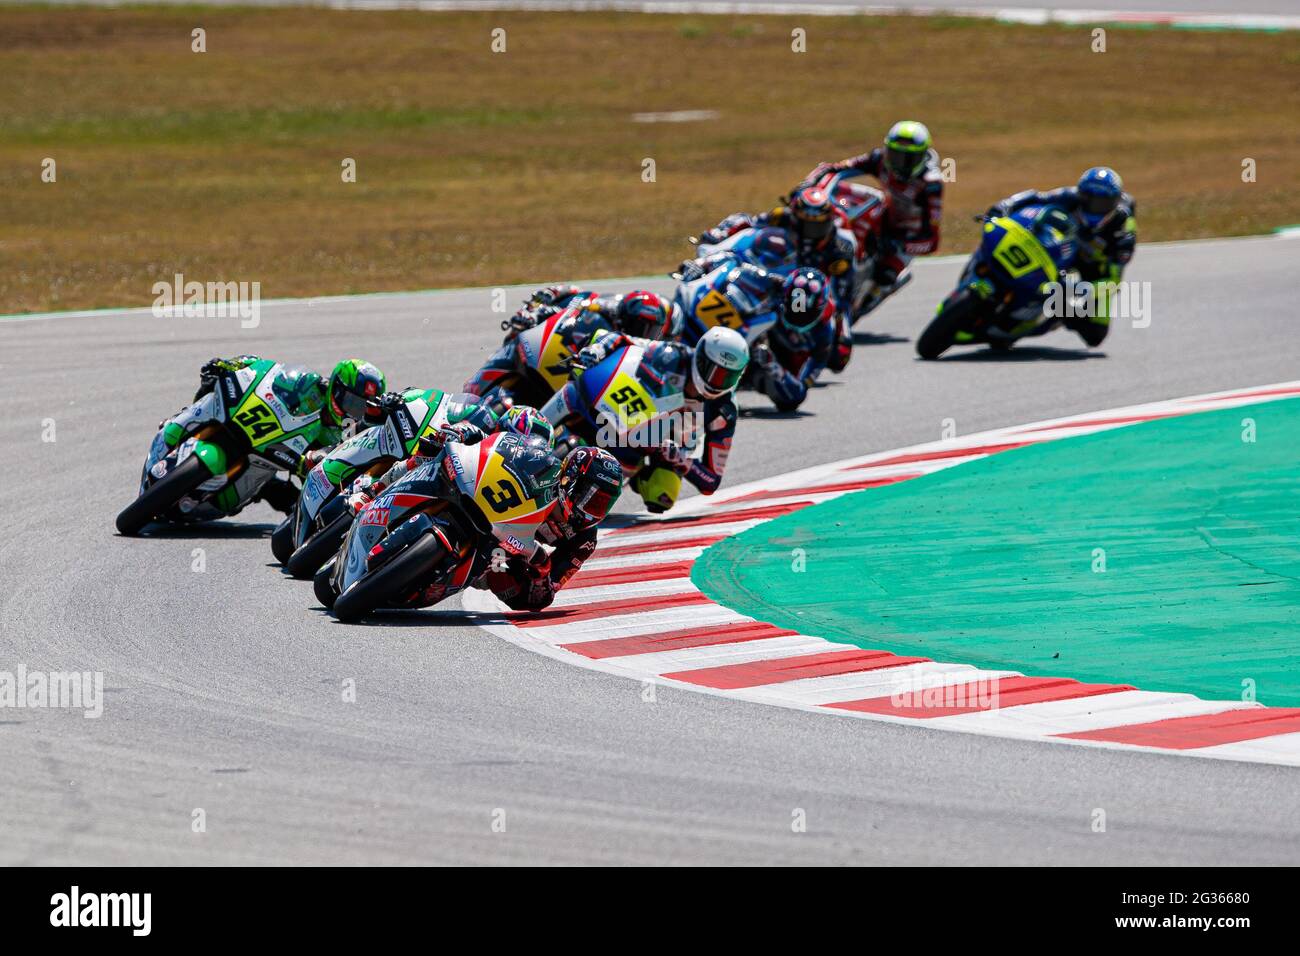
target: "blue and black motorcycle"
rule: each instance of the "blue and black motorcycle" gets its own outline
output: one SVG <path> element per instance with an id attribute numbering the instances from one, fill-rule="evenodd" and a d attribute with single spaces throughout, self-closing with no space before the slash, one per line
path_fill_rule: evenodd
<path id="1" fill-rule="evenodd" d="M 1065 275 L 1073 268 L 1078 245 L 1077 228 L 1070 214 L 1053 205 L 1033 205 L 1003 217 L 979 217 L 984 229 L 979 247 L 968 262 L 955 289 L 939 306 L 936 314 L 917 341 L 917 353 L 924 359 L 935 359 L 955 344 L 985 344 L 1005 350 L 1022 338 L 1044 335 L 1061 325 L 1062 318 L 1044 313 L 1047 300 L 1070 283 Z"/>

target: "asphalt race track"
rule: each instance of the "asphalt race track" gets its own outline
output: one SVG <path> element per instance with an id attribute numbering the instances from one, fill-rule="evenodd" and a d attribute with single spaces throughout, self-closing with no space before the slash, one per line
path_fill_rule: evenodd
<path id="1" fill-rule="evenodd" d="M 0 669 L 104 671 L 106 700 L 99 720 L 69 710 L 0 710 L 0 864 L 221 863 L 1183 863 L 1260 865 L 1295 861 L 1300 844 L 1294 769 L 1039 744 L 845 720 L 661 688 L 650 704 L 637 683 L 539 657 L 489 635 L 456 609 L 390 616 L 374 626 L 337 625 L 316 607 L 310 587 L 269 567 L 273 513 L 263 504 L 220 526 L 124 540 L 114 534 L 113 517 L 131 498 L 155 425 L 191 395 L 204 359 L 248 351 L 322 367 L 353 353 L 381 364 L 393 383 L 456 387 L 500 339 L 488 289 L 264 305 L 259 328 L 240 331 L 237 319 L 160 319 L 141 312 L 0 322 L 0 508 Z M 961 266 L 955 258 L 920 264 L 916 281 L 868 321 L 878 341 L 860 346 L 846 374 L 815 392 L 799 417 L 773 417 L 748 394 L 727 481 L 751 480 L 807 465 L 938 438 L 945 417 L 962 433 L 1140 402 L 1294 378 L 1300 352 L 1292 303 L 1297 244 L 1262 238 L 1141 247 L 1127 278 L 1153 283 L 1150 327 L 1117 326 L 1102 354 L 1075 350 L 1073 336 L 1057 332 L 1038 347 L 921 364 L 911 344 Z M 1107 832 L 1091 832 L 1093 809 L 1106 810 Z M 206 833 L 191 832 L 194 809 L 205 810 Z M 807 833 L 791 832 L 795 809 L 806 812 Z M 356 702 L 343 702 L 343 681 L 355 680 Z M 201 547 L 207 570 L 191 570 Z M 56 441 L 41 441 L 53 418 Z"/>

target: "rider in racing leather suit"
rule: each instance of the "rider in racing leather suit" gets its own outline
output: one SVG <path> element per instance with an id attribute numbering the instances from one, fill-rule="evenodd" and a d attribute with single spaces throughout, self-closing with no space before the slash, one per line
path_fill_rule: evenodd
<path id="1" fill-rule="evenodd" d="M 794 411 L 805 400 L 809 389 L 829 363 L 836 340 L 835 309 L 823 275 L 815 270 L 800 270 L 785 280 L 786 293 L 781 318 L 766 334 L 765 340 L 752 350 L 751 383 L 756 390 L 766 394 L 781 412 Z M 804 298 L 800 298 L 797 309 L 791 293 L 795 289 L 804 290 L 808 311 L 803 308 Z"/>
<path id="2" fill-rule="evenodd" d="M 852 340 L 848 330 L 851 323 L 849 312 L 853 299 L 853 269 L 854 243 L 837 230 L 830 196 L 820 190 L 805 186 L 794 190 L 788 203 L 762 215 L 752 218 L 744 214 L 733 214 L 700 238 L 706 242 L 717 242 L 741 229 L 758 226 L 775 226 L 786 230 L 794 240 L 798 266 L 816 269 L 831 279 L 835 312 L 836 344 L 827 363 L 833 372 L 843 372 L 851 358 Z"/>
<path id="3" fill-rule="evenodd" d="M 1123 190 L 1117 174 L 1105 167 L 1097 167 L 1086 172 L 1079 185 L 1062 187 L 1044 192 L 1026 190 L 1008 197 L 988 210 L 988 216 L 1004 216 L 1030 205 L 1055 205 L 1075 217 L 1079 230 L 1079 252 L 1073 260 L 1081 279 L 1088 283 L 1118 283 L 1136 248 L 1136 203 L 1133 197 Z M 1091 348 L 1101 344 L 1108 334 L 1110 297 L 1106 295 L 1095 295 L 1095 315 L 1066 317 L 1064 324 L 1079 335 Z M 1113 207 L 1103 215 L 1091 215 L 1085 209 L 1089 197 L 1082 192 L 1090 186 L 1090 177 L 1111 187 Z"/>
<path id="4" fill-rule="evenodd" d="M 530 561 L 511 556 L 504 565 L 497 562 L 470 586 L 490 589 L 511 609 L 537 611 L 551 605 L 557 591 L 561 590 L 595 551 L 597 544 L 597 526 L 618 494 L 622 478 L 621 468 L 607 452 L 600 452 L 607 461 L 597 463 L 605 472 L 613 471 L 612 491 L 607 493 L 598 514 L 578 507 L 563 486 L 556 505 L 536 532 L 537 540 L 551 548 L 549 553 L 539 547 Z M 421 438 L 415 455 L 395 464 L 380 477 L 373 479 L 364 476 L 355 483 L 346 502 L 356 514 L 394 483 L 419 466 L 437 457 L 448 443 L 471 445 L 481 441 L 489 434 L 469 421 L 444 426 L 439 432 Z M 575 449 L 570 458 L 580 451 L 587 455 L 595 453 L 593 449 Z M 546 439 L 529 437 L 528 441 L 546 445 Z M 561 469 L 562 481 L 568 470 L 567 459 Z"/>
<path id="5" fill-rule="evenodd" d="M 567 342 L 573 351 L 582 348 L 597 329 L 606 328 L 643 338 L 667 338 L 672 331 L 672 318 L 669 307 L 658 296 L 641 290 L 617 294 L 601 294 L 569 284 L 559 284 L 537 289 L 510 319 L 507 340 L 514 338 L 519 332 L 533 327 L 575 304 L 582 304 L 583 308 Z"/>
<path id="6" fill-rule="evenodd" d="M 885 145 L 838 162 L 819 164 L 804 181 L 804 185 L 814 183 L 828 173 L 850 171 L 878 178 L 887 196 L 888 204 L 874 278 L 880 289 L 887 290 L 914 256 L 932 254 L 939 247 L 942 215 L 943 178 L 937 152 L 931 147 L 929 131 L 921 124 L 905 120 L 895 125 L 886 138 Z"/>
<path id="7" fill-rule="evenodd" d="M 652 464 L 671 469 L 706 495 L 714 493 L 721 484 L 738 417 L 738 411 L 731 390 L 717 397 L 705 397 L 696 388 L 691 375 L 694 349 L 680 343 L 637 339 L 620 333 L 602 332 L 577 357 L 577 364 L 588 368 L 600 362 L 613 351 L 626 345 L 638 345 L 646 351 L 642 362 L 650 364 L 658 375 L 668 380 L 682 382 L 686 414 L 701 412 L 704 430 L 697 443 L 703 448 L 700 457 L 695 459 L 687 448 L 672 444 L 649 451 Z"/>
<path id="8" fill-rule="evenodd" d="M 302 478 L 344 438 L 345 429 L 361 424 L 354 416 L 356 409 L 365 407 L 362 403 L 373 399 L 383 387 L 384 376 L 376 367 L 360 360 L 346 360 L 335 365 L 328 384 L 321 380 L 318 386 L 324 398 L 320 408 L 319 429 L 314 440 L 291 471 L 293 475 Z M 200 384 L 190 406 L 160 426 L 182 422 L 198 413 L 198 407 L 213 391 L 222 373 L 239 371 L 263 359 L 257 355 L 247 354 L 228 359 L 213 357 L 200 368 Z M 299 489 L 285 479 L 274 477 L 264 483 L 252 500 L 265 501 L 275 509 L 287 513 L 296 505 Z M 173 447 L 185 434 L 185 428 L 168 428 L 163 437 Z M 338 407 L 329 397 L 337 385 L 339 395 L 347 394 L 349 400 L 348 411 Z M 313 379 L 321 378 L 311 371 L 308 376 Z M 346 371 L 347 382 L 341 381 Z"/>

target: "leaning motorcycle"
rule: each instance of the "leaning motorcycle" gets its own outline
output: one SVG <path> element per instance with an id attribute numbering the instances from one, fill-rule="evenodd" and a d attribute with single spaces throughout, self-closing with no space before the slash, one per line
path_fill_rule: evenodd
<path id="1" fill-rule="evenodd" d="M 137 498 L 116 517 L 118 533 L 134 537 L 151 522 L 187 523 L 227 518 L 241 511 L 278 472 L 294 469 L 320 431 L 319 407 L 299 416 L 289 409 L 290 394 L 285 393 L 283 373 L 299 373 L 271 360 L 258 360 L 241 369 L 219 373 L 210 392 L 178 418 L 161 426 L 154 438 L 143 469 Z"/>
<path id="2" fill-rule="evenodd" d="M 560 463 L 543 441 L 500 432 L 475 445 L 448 444 L 441 456 L 424 461 L 360 510 L 337 555 L 314 575 L 315 596 L 341 621 L 356 622 L 380 608 L 415 608 L 432 606 L 463 589 L 492 565 L 496 554 L 500 561 L 530 557 L 536 548 L 535 534 L 555 503 Z"/>
<path id="3" fill-rule="evenodd" d="M 581 444 L 606 448 L 621 464 L 626 478 L 651 511 L 661 512 L 671 507 L 680 491 L 681 476 L 651 460 L 652 453 L 669 441 L 689 450 L 697 444 L 702 425 L 695 420 L 697 416 L 682 414 L 686 404 L 681 375 L 662 374 L 646 362 L 646 349 L 633 343 L 614 350 L 601 361 L 585 369 L 574 365 L 571 379 L 540 411 L 555 427 L 555 447 L 560 455 Z"/>
<path id="4" fill-rule="evenodd" d="M 851 308 L 846 310 L 852 324 L 879 306 L 883 300 L 871 298 L 875 287 L 873 279 L 888 202 L 886 194 L 878 188 L 856 179 L 864 174 L 852 170 L 827 173 L 814 182 L 814 186 L 830 195 L 839 233 L 852 241 L 854 249 L 851 301 Z M 891 289 L 891 295 L 911 280 L 911 272 L 904 271 Z"/>
<path id="5" fill-rule="evenodd" d="M 979 246 L 968 262 L 955 289 L 939 306 L 936 314 L 917 341 L 917 353 L 924 359 L 935 359 L 955 344 L 986 344 L 998 349 L 1007 349 L 1022 338 L 1046 334 L 1061 325 L 1061 319 L 1044 314 L 1044 305 L 1054 288 L 1060 288 L 1075 259 L 1078 232 L 1070 215 L 1055 205 L 1031 205 L 1005 217 L 979 217 L 984 227 Z"/>
<path id="6" fill-rule="evenodd" d="M 310 578 L 338 549 L 354 518 L 346 503 L 345 492 L 360 475 L 380 476 L 398 461 L 413 455 L 421 438 L 446 426 L 454 415 L 457 421 L 469 421 L 489 433 L 495 426 L 495 415 L 469 395 L 451 395 L 436 389 L 415 389 L 402 391 L 402 404 L 388 413 L 384 422 L 363 430 L 338 445 L 308 473 L 296 508 L 272 536 L 272 551 L 294 578 Z"/>
<path id="7" fill-rule="evenodd" d="M 778 320 L 777 312 L 770 301 L 763 305 L 764 298 L 771 295 L 770 287 L 763 289 L 750 287 L 749 281 L 755 273 L 746 273 L 738 263 L 722 264 L 701 277 L 680 282 L 674 294 L 673 304 L 682 317 L 681 342 L 693 346 L 711 327 L 720 326 L 739 331 L 751 345 L 760 339 Z M 765 274 L 761 267 L 753 267 Z"/>
<path id="8" fill-rule="evenodd" d="M 568 361 L 572 356 L 570 336 L 582 313 L 583 302 L 578 302 L 511 336 L 464 387 L 465 391 L 500 415 L 517 403 L 540 408 L 568 379 Z"/>

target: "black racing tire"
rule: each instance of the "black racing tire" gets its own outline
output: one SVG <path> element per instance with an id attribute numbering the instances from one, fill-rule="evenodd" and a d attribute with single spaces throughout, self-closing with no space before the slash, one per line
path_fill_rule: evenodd
<path id="1" fill-rule="evenodd" d="M 315 573 L 313 580 L 314 593 L 317 599 L 327 611 L 332 609 L 338 596 L 332 581 L 333 573 L 335 569 L 333 562 L 327 560 L 323 566 Z"/>
<path id="2" fill-rule="evenodd" d="M 407 592 L 430 573 L 446 556 L 446 549 L 435 535 L 428 533 L 385 563 L 374 572 L 368 573 L 336 598 L 332 610 L 337 620 L 347 623 L 357 622 L 390 600 Z"/>
<path id="3" fill-rule="evenodd" d="M 120 512 L 116 519 L 116 528 L 122 536 L 135 536 L 155 519 L 164 514 L 180 500 L 213 476 L 201 459 L 196 455 L 192 455 L 162 478 L 149 487 L 133 502 Z"/>
<path id="4" fill-rule="evenodd" d="M 324 528 L 312 535 L 297 548 L 288 559 L 285 566 L 291 576 L 304 580 L 309 578 L 337 552 L 352 523 L 353 515 L 349 509 L 345 509 L 343 513 L 339 515 Z"/>
<path id="5" fill-rule="evenodd" d="M 282 565 L 286 563 L 293 552 L 294 526 L 294 516 L 290 515 L 281 521 L 271 535 L 271 547 L 275 560 Z"/>
<path id="6" fill-rule="evenodd" d="M 967 293 L 941 310 L 927 326 L 918 339 L 916 345 L 917 354 L 924 360 L 934 360 L 955 343 L 956 334 L 968 320 L 976 305 L 971 296 Z"/>

